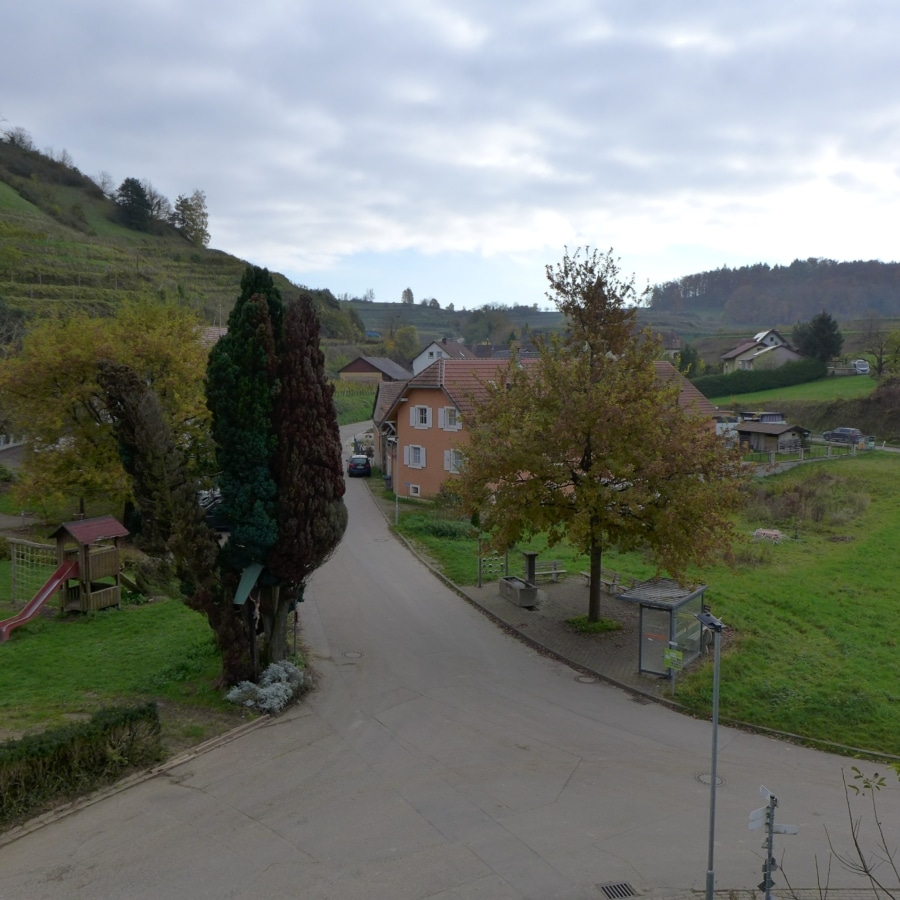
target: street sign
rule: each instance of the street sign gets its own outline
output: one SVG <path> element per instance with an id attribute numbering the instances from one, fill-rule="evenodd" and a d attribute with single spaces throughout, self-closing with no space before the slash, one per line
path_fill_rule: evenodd
<path id="1" fill-rule="evenodd" d="M 775 800 L 775 805 L 777 805 L 777 797 L 770 792 L 764 785 L 761 785 L 759 789 L 761 795 L 764 799 L 768 801 L 774 798 Z"/>
<path id="2" fill-rule="evenodd" d="M 779 834 L 799 834 L 799 828 L 797 825 L 775 824 L 772 827 L 772 832 Z"/>
<path id="3" fill-rule="evenodd" d="M 768 806 L 753 810 L 749 815 L 749 830 L 755 830 L 761 827 L 766 823 L 769 810 Z"/>

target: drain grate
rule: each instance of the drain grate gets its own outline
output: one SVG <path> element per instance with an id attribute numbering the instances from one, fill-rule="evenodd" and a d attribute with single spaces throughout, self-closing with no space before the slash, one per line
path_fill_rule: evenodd
<path id="1" fill-rule="evenodd" d="M 636 891 L 626 882 L 611 882 L 597 885 L 597 886 L 609 900 L 619 900 L 619 898 L 626 898 L 636 896 Z"/>

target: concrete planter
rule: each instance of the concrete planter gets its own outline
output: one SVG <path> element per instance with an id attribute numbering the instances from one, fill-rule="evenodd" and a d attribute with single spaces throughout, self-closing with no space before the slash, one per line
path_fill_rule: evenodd
<path id="1" fill-rule="evenodd" d="M 537 603 L 537 587 L 515 576 L 507 576 L 499 580 L 500 595 L 515 605 L 521 607 L 534 607 Z"/>

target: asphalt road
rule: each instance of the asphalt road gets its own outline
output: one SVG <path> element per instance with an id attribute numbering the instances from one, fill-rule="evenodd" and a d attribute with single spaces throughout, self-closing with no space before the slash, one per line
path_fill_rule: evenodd
<path id="1" fill-rule="evenodd" d="M 709 814 L 710 723 L 690 719 L 598 683 L 586 683 L 569 667 L 540 656 L 503 632 L 432 576 L 390 533 L 361 478 L 348 483 L 349 530 L 334 558 L 315 575 L 302 611 L 304 632 L 321 684 L 303 705 L 262 727 L 0 847 L 0 897 L 27 900 L 66 898 L 356 898 L 474 900 L 606 898 L 597 885 L 624 881 L 638 892 L 665 897 L 705 887 Z M 748 813 L 764 804 L 758 790 L 763 783 L 781 796 L 778 821 L 800 825 L 800 835 L 778 838 L 776 846 L 794 887 L 813 887 L 827 853 L 826 825 L 841 845 L 848 828 L 840 780 L 851 761 L 721 727 L 715 868 L 717 888 L 753 888 L 761 878 L 761 832 L 747 830 Z M 857 880 L 833 868 L 832 886 L 861 886 Z M 882 802 L 896 809 L 898 790 L 891 785 Z"/>

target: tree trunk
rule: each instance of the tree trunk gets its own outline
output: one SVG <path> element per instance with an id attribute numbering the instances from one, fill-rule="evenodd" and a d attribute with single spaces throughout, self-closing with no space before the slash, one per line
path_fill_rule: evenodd
<path id="1" fill-rule="evenodd" d="M 282 590 L 279 584 L 262 586 L 260 610 L 264 626 L 265 643 L 260 653 L 261 668 L 265 669 L 271 662 L 280 662 L 289 656 L 287 619 L 293 607 L 293 593 L 289 590 Z"/>
<path id="2" fill-rule="evenodd" d="M 595 622 L 600 621 L 600 605 L 602 582 L 601 583 L 602 543 L 594 542 L 590 550 L 590 569 L 589 602 L 588 621 Z"/>

